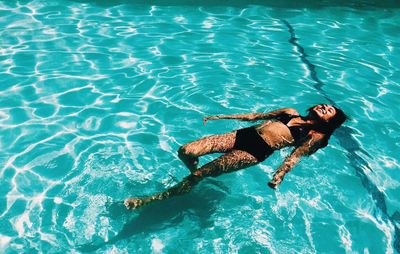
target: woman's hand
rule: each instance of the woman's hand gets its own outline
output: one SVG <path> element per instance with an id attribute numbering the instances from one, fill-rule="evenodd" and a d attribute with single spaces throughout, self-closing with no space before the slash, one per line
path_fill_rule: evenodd
<path id="1" fill-rule="evenodd" d="M 206 125 L 206 122 L 209 120 L 216 120 L 220 118 L 217 116 L 207 116 L 209 117 L 204 117 L 203 120 L 203 124 Z"/>
<path id="2" fill-rule="evenodd" d="M 276 189 L 279 184 L 279 183 L 273 180 L 272 179 L 269 183 L 268 181 L 268 186 L 273 189 Z"/>

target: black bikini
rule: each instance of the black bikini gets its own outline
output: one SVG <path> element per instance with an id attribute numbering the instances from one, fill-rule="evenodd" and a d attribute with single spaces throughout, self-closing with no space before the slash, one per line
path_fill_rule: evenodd
<path id="1" fill-rule="evenodd" d="M 235 143 L 233 149 L 245 151 L 252 155 L 260 162 L 264 161 L 269 155 L 273 153 L 274 150 L 266 143 L 258 133 L 254 126 L 249 127 L 237 130 Z"/>
<path id="2" fill-rule="evenodd" d="M 237 130 L 236 138 L 235 143 L 233 149 L 245 151 L 252 155 L 260 162 L 264 161 L 269 155 L 273 153 L 274 149 L 271 148 L 258 133 L 254 126 L 249 127 Z M 307 136 L 309 129 L 305 127 L 301 126 L 288 126 L 289 129 L 296 143 L 300 143 L 298 142 Z M 295 118 L 299 116 L 287 114 L 283 114 L 275 118 L 279 121 L 286 125 L 293 118 Z"/>
<path id="3" fill-rule="evenodd" d="M 310 130 L 308 127 L 302 126 L 287 126 L 288 122 L 292 119 L 300 116 L 297 115 L 285 114 L 282 114 L 275 118 L 279 121 L 286 125 L 290 131 L 293 138 L 295 142 L 295 144 L 299 144 L 308 134 Z"/>

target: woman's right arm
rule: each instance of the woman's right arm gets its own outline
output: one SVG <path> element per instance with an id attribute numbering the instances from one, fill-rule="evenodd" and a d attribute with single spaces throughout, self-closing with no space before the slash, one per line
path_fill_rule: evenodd
<path id="1" fill-rule="evenodd" d="M 298 163 L 302 156 L 306 155 L 310 155 L 323 146 L 324 139 L 324 135 L 319 133 L 314 132 L 311 136 L 309 140 L 305 142 L 300 146 L 294 149 L 290 155 L 286 158 L 282 164 L 277 170 L 274 175 L 272 180 L 268 183 L 269 187 L 275 189 L 282 181 L 285 175 Z"/>
<path id="2" fill-rule="evenodd" d="M 272 119 L 281 114 L 286 113 L 284 114 L 298 115 L 298 113 L 295 109 L 291 108 L 284 108 L 276 110 L 266 113 L 254 113 L 246 114 L 226 115 L 203 117 L 203 121 L 204 125 L 208 120 L 231 119 L 237 119 L 243 121 L 252 121 L 265 120 Z"/>

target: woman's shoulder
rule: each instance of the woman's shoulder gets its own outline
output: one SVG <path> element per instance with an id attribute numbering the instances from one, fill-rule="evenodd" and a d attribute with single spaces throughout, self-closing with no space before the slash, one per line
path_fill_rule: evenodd
<path id="1" fill-rule="evenodd" d="M 282 109 L 282 113 L 290 115 L 299 115 L 298 111 L 296 109 L 292 108 L 282 108 L 281 111 Z"/>

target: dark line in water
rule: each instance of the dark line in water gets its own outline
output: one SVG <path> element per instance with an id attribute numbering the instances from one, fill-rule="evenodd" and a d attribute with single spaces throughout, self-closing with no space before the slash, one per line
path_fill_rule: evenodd
<path id="1" fill-rule="evenodd" d="M 331 104 L 335 105 L 335 102 L 331 99 L 329 97 L 322 89 L 322 88 L 325 84 L 320 80 L 317 74 L 315 67 L 315 65 L 310 62 L 307 58 L 308 56 L 304 49 L 298 42 L 298 40 L 296 36 L 294 28 L 292 27 L 288 21 L 284 20 L 281 21 L 286 25 L 291 36 L 289 40 L 289 44 L 290 43 L 295 46 L 295 47 L 300 54 L 299 56 L 301 61 L 306 65 L 310 73 L 311 79 L 315 81 L 316 84 L 314 86 L 323 96 L 326 100 L 328 100 Z"/>
<path id="2" fill-rule="evenodd" d="M 373 158 L 366 151 L 362 149 L 356 140 L 352 135 L 354 131 L 350 128 L 342 125 L 334 134 L 338 139 L 340 144 L 347 152 L 346 156 L 349 158 L 351 166 L 356 170 L 356 174 L 360 179 L 363 186 L 364 186 L 375 202 L 376 206 L 386 218 L 395 227 L 393 247 L 400 254 L 400 228 L 396 225 L 396 221 L 400 223 L 400 212 L 396 210 L 391 217 L 388 213 L 384 193 L 378 189 L 376 185 L 370 180 L 363 169 L 364 168 L 372 171 L 367 162 L 358 154 L 361 153 L 371 158 Z M 290 43 L 295 46 L 295 47 L 300 54 L 299 56 L 301 61 L 305 64 L 310 73 L 312 79 L 315 83 L 314 88 L 327 100 L 333 105 L 337 105 L 326 93 L 323 89 L 324 84 L 318 77 L 315 65 L 310 62 L 307 58 L 308 56 L 303 47 L 298 42 L 298 38 L 296 37 L 295 30 L 287 20 L 281 20 L 286 26 L 290 34 L 289 44 Z M 373 215 L 376 216 L 376 210 Z"/>

